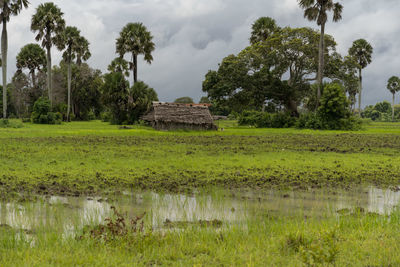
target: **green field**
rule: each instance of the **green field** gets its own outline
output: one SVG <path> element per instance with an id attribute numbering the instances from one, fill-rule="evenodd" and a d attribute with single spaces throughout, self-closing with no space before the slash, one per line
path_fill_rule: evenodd
<path id="1" fill-rule="evenodd" d="M 348 188 L 354 185 L 371 184 L 387 187 L 400 185 L 400 124 L 373 124 L 358 132 L 335 132 L 288 129 L 255 129 L 235 126 L 234 122 L 221 122 L 224 131 L 214 132 L 158 132 L 146 127 L 125 130 L 102 122 L 79 122 L 54 126 L 25 124 L 23 128 L 15 129 L 0 129 L 0 182 L 3 196 L 15 193 L 86 194 L 93 194 L 119 191 L 122 188 L 165 190 L 175 192 L 220 185 L 225 188 L 247 187 L 256 188 L 306 189 L 310 187 Z"/>
<path id="2" fill-rule="evenodd" d="M 190 195 L 200 190 L 206 194 L 220 190 L 240 191 L 253 189 L 260 194 L 272 189 L 282 192 L 325 190 L 331 193 L 371 185 L 383 188 L 397 189 L 400 184 L 400 124 L 384 123 L 366 125 L 362 131 L 353 132 L 319 131 L 288 129 L 258 129 L 236 126 L 235 122 L 227 121 L 218 125 L 225 130 L 216 132 L 158 132 L 146 127 L 138 126 L 133 129 L 123 129 L 101 122 L 77 122 L 53 126 L 26 124 L 21 128 L 0 128 L 0 193 L 3 203 L 14 201 L 21 204 L 20 210 L 26 209 L 26 203 L 38 196 L 49 195 L 118 197 L 122 192 L 139 190 L 174 194 L 179 192 Z M 21 235 L 21 230 L 0 224 L 0 266 L 396 266 L 400 265 L 399 245 L 400 231 L 400 211 L 396 208 L 390 215 L 373 213 L 354 207 L 353 211 L 343 215 L 334 212 L 318 213 L 314 216 L 304 215 L 301 210 L 290 216 L 272 213 L 261 204 L 252 206 L 252 216 L 238 224 L 231 224 L 222 220 L 222 227 L 190 225 L 183 230 L 152 229 L 151 219 L 146 219 L 143 232 L 128 231 L 122 236 L 112 234 L 107 240 L 88 235 L 78 238 L 83 229 L 78 229 L 73 236 L 65 236 L 65 228 L 40 226 L 31 233 Z M 49 205 L 45 214 L 56 214 L 55 220 L 63 220 L 64 213 L 58 214 L 54 206 Z M 224 200 L 225 193 L 216 193 L 218 199 Z M 0 209 L 0 215 L 5 214 L 4 208 Z"/>

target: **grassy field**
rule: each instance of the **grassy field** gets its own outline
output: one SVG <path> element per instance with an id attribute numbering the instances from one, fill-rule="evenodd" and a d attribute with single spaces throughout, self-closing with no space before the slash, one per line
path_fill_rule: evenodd
<path id="1" fill-rule="evenodd" d="M 82 231 L 77 231 L 77 236 L 64 236 L 62 230 L 56 228 L 36 229 L 33 237 L 23 235 L 19 232 L 0 228 L 0 266 L 7 266 L 399 266 L 400 211 L 395 211 L 390 217 L 358 212 L 343 216 L 336 215 L 306 218 L 300 215 L 294 215 L 288 218 L 272 216 L 266 211 L 260 210 L 257 217 L 239 225 L 225 225 L 221 228 L 207 227 L 189 227 L 183 230 L 152 231 L 145 226 L 143 232 L 128 231 L 122 235 L 112 235 L 110 229 L 107 239 L 98 236 L 82 235 Z"/>
<path id="2" fill-rule="evenodd" d="M 14 129 L 10 128 L 0 129 L 0 174 L 1 196 L 8 198 L 11 194 L 18 193 L 67 194 L 72 195 L 116 192 L 123 188 L 165 190 L 174 192 L 214 186 L 229 188 L 241 187 L 264 188 L 303 189 L 311 187 L 348 188 L 354 185 L 371 184 L 385 187 L 400 185 L 400 124 L 370 124 L 365 130 L 356 132 L 315 131 L 290 129 L 255 129 L 243 127 L 236 127 L 234 122 L 221 122 L 224 131 L 214 132 L 160 132 L 144 127 L 126 130 L 102 122 L 76 122 L 57 126 L 25 124 L 23 128 Z"/>
<path id="3" fill-rule="evenodd" d="M 0 195 L 4 202 L 13 199 L 21 201 L 35 194 L 80 195 L 88 194 L 99 195 L 134 189 L 174 192 L 190 192 L 197 188 L 252 188 L 260 190 L 273 188 L 299 190 L 312 188 L 345 189 L 366 185 L 397 188 L 400 184 L 400 124 L 385 123 L 365 125 L 365 130 L 354 132 L 319 131 L 288 129 L 257 129 L 239 126 L 229 120 L 218 125 L 225 130 L 216 132 L 158 132 L 146 127 L 123 129 L 101 122 L 77 122 L 53 126 L 26 124 L 21 128 L 0 128 Z M 310 217 L 299 214 L 291 216 L 273 216 L 268 210 L 255 210 L 256 216 L 241 224 L 225 225 L 221 228 L 192 226 L 182 231 L 151 231 L 147 224 L 143 232 L 128 232 L 122 236 L 115 235 L 109 240 L 87 236 L 80 238 L 63 236 L 65 229 L 37 228 L 32 239 L 16 230 L 0 224 L 0 266 L 289 266 L 399 266 L 400 210 L 395 210 L 390 216 L 367 213 L 361 210 L 347 215 L 332 214 Z"/>

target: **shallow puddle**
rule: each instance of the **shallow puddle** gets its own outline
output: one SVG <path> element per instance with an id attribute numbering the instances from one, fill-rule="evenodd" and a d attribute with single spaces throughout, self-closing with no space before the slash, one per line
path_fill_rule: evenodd
<path id="1" fill-rule="evenodd" d="M 333 193 L 329 193 L 319 190 L 310 192 L 254 191 L 246 191 L 238 192 L 218 190 L 210 194 L 195 194 L 191 196 L 183 195 L 158 194 L 153 192 L 127 193 L 115 199 L 93 198 L 56 197 L 44 198 L 36 202 L 22 203 L 0 203 L 0 227 L 5 228 L 9 227 L 33 234 L 37 228 L 46 228 L 59 229 L 68 235 L 88 224 L 92 225 L 103 223 L 105 218 L 111 216 L 111 207 L 115 206 L 119 212 L 126 213 L 130 219 L 146 212 L 145 223 L 156 228 L 161 228 L 165 226 L 165 222 L 176 222 L 221 221 L 225 224 L 235 223 L 239 224 L 262 214 L 268 214 L 276 216 L 292 216 L 298 214 L 310 216 L 318 216 L 330 213 L 335 213 L 339 210 L 361 208 L 368 212 L 388 214 L 400 203 L 400 192 L 396 192 L 369 187 L 363 189 Z"/>

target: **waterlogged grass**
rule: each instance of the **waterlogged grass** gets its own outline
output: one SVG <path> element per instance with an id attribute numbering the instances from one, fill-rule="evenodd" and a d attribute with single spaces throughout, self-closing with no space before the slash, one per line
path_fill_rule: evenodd
<path id="1" fill-rule="evenodd" d="M 95 194 L 128 189 L 148 189 L 177 192 L 216 186 L 227 188 L 248 187 L 266 189 L 272 188 L 295 189 L 305 189 L 310 187 L 349 188 L 356 185 L 366 185 L 371 184 L 384 187 L 397 187 L 400 183 L 400 124 L 384 123 L 366 125 L 364 130 L 355 132 L 319 131 L 288 129 L 257 129 L 245 127 L 239 127 L 233 122 L 218 122 L 223 131 L 215 132 L 192 132 L 188 131 L 160 132 L 147 127 L 138 126 L 128 130 L 100 122 L 77 122 L 60 125 L 42 125 L 24 124 L 23 128 L 16 129 L 10 128 L 0 129 L 0 196 L 6 199 L 17 193 L 66 194 Z"/>
<path id="2" fill-rule="evenodd" d="M 79 238 L 81 231 L 77 231 L 75 236 L 63 237 L 62 231 L 55 229 L 38 230 L 35 234 L 28 236 L 5 229 L 0 229 L 0 266 L 147 266 L 151 265 L 164 266 L 399 266 L 400 211 L 395 211 L 390 217 L 386 216 L 359 212 L 344 216 L 334 215 L 306 218 L 300 214 L 289 217 L 279 217 L 260 211 L 259 216 L 241 225 L 227 225 L 218 229 L 211 227 L 190 227 L 183 230 L 151 230 L 145 226 L 144 231 L 126 233 L 107 240 L 88 236 Z"/>

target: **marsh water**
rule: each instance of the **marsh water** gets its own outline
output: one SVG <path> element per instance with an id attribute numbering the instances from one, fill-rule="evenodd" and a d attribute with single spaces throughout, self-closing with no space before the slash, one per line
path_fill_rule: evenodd
<path id="1" fill-rule="evenodd" d="M 39 197 L 39 201 L 24 203 L 0 203 L 0 226 L 22 229 L 26 232 L 33 232 L 37 228 L 58 228 L 67 234 L 86 225 L 104 223 L 105 218 L 111 216 L 111 207 L 115 206 L 117 210 L 131 218 L 146 213 L 145 219 L 147 224 L 155 228 L 162 228 L 166 221 L 177 222 L 189 222 L 218 220 L 226 224 L 240 224 L 261 214 L 288 217 L 296 215 L 315 216 L 320 216 L 324 214 L 337 214 L 339 210 L 361 208 L 367 212 L 383 214 L 389 214 L 400 202 L 400 192 L 379 189 L 374 187 L 369 187 L 351 191 L 327 192 L 320 190 L 316 190 L 304 192 L 260 191 L 229 191 L 217 190 L 210 193 L 197 193 L 190 195 L 159 194 L 152 192 L 125 192 L 122 196 L 108 198 L 92 197 Z"/>

